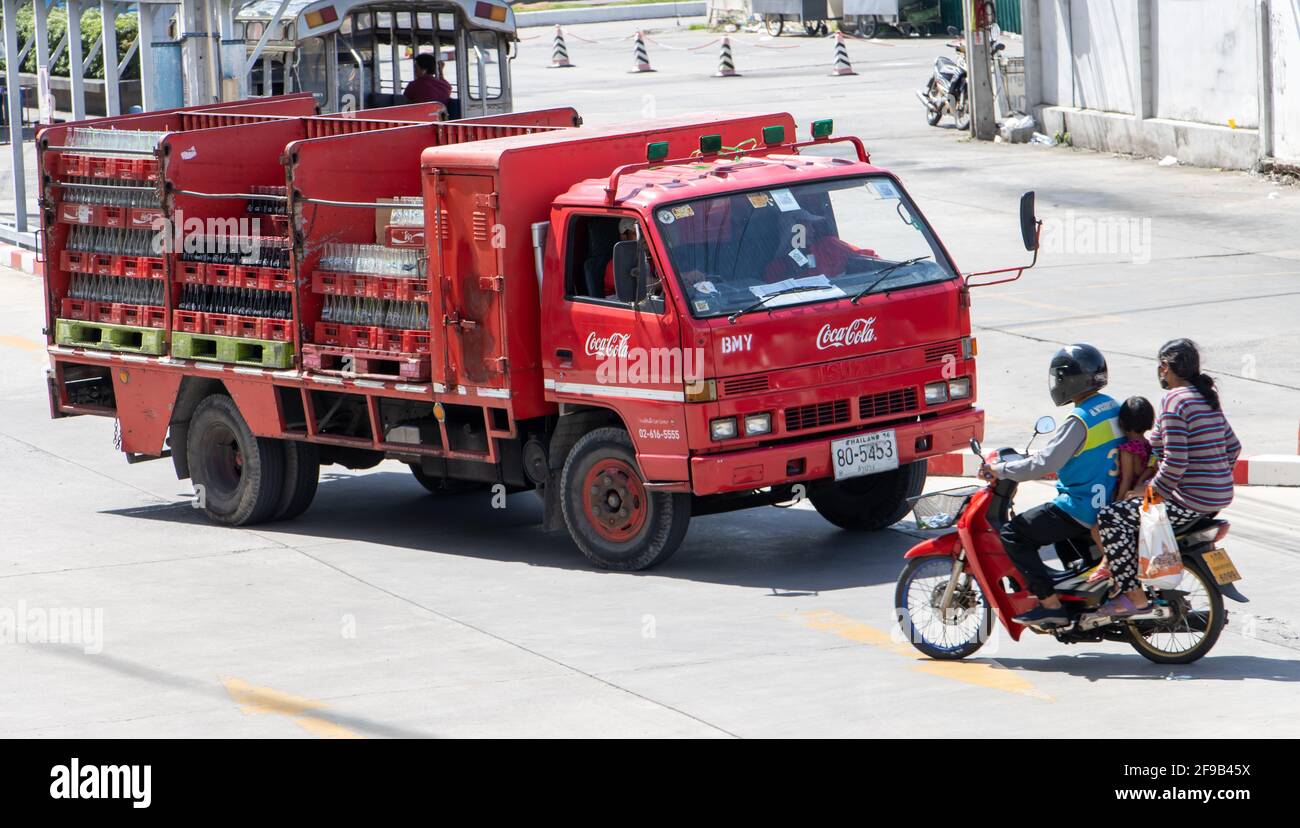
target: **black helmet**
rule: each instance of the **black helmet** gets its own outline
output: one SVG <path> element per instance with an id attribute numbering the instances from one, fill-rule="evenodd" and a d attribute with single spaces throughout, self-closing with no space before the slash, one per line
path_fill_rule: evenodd
<path id="1" fill-rule="evenodd" d="M 1049 391 L 1053 401 L 1057 406 L 1061 406 L 1082 395 L 1098 391 L 1108 384 L 1108 373 L 1106 360 L 1100 351 L 1091 345 L 1081 343 L 1066 346 L 1060 349 L 1052 359 L 1049 370 Z"/>

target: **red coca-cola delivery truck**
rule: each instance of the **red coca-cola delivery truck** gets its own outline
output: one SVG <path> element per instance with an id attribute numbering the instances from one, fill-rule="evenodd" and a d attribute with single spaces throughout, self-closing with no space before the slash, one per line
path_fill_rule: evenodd
<path id="1" fill-rule="evenodd" d="M 637 571 L 665 560 L 681 543 L 692 517 L 806 497 L 827 520 L 848 530 L 877 530 L 900 520 L 925 481 L 926 459 L 982 437 L 969 309 L 969 284 L 898 178 L 871 163 L 860 139 L 833 137 L 829 120 L 813 123 L 811 140 L 798 141 L 789 114 L 690 116 L 592 129 L 566 108 L 452 122 L 438 109 L 399 107 L 335 117 L 303 113 L 301 100 L 286 97 L 215 112 L 181 111 L 48 128 L 40 133 L 52 415 L 114 416 L 129 460 L 169 456 L 211 519 L 234 526 L 294 517 L 311 505 L 322 463 L 367 469 L 388 458 L 404 462 L 431 493 L 534 490 L 542 497 L 545 528 L 566 528 L 584 555 L 601 567 Z M 1037 249 L 1032 197 L 1024 199 L 1021 220 L 1027 249 Z M 150 218 L 154 242 L 135 235 Z"/>

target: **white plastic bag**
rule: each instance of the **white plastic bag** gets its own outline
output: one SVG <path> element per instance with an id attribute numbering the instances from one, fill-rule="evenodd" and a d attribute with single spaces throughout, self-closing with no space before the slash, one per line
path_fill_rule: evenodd
<path id="1" fill-rule="evenodd" d="M 1183 566 L 1174 531 L 1163 500 L 1148 488 L 1140 513 L 1138 578 L 1143 585 L 1159 589 L 1176 589 L 1183 578 Z"/>

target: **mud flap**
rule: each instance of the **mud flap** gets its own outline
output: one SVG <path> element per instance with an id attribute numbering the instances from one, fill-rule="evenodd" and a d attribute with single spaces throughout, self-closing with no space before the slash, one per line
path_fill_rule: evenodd
<path id="1" fill-rule="evenodd" d="M 541 488 L 541 493 L 543 504 L 543 516 L 542 529 L 549 532 L 568 531 L 562 514 L 561 499 L 560 478 L 561 474 L 559 470 L 552 470 L 548 473 L 546 483 Z"/>

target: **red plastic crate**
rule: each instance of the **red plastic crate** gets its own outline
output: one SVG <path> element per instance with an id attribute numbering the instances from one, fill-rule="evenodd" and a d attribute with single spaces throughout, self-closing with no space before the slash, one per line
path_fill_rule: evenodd
<path id="1" fill-rule="evenodd" d="M 148 327 L 165 328 L 166 312 L 164 308 L 158 306 L 144 305 L 115 305 L 116 315 L 121 320 L 120 324 L 130 325 L 142 327 Z"/>
<path id="2" fill-rule="evenodd" d="M 160 222 L 164 217 L 162 210 L 154 207 L 145 207 L 141 208 L 127 208 L 127 217 L 130 226 L 135 229 L 152 229 L 156 222 Z"/>
<path id="3" fill-rule="evenodd" d="M 97 212 L 96 223 L 107 227 L 118 228 L 127 226 L 130 222 L 129 215 L 132 209 L 123 207 L 109 206 L 101 206 L 96 208 Z"/>
<path id="4" fill-rule="evenodd" d="M 292 324 L 290 320 L 263 318 L 261 322 L 260 338 L 265 340 L 284 341 L 292 341 Z"/>
<path id="5" fill-rule="evenodd" d="M 87 172 L 86 174 L 98 178 L 111 178 L 115 177 L 116 167 L 114 163 L 115 159 L 108 157 L 86 156 L 85 161 Z"/>
<path id="6" fill-rule="evenodd" d="M 63 271 L 68 272 L 86 272 L 90 265 L 90 254 L 77 251 L 62 250 L 60 254 L 60 266 Z"/>
<path id="7" fill-rule="evenodd" d="M 388 225 L 385 229 L 383 243 L 387 246 L 397 248 L 423 248 L 425 244 L 425 229 L 421 227 Z"/>
<path id="8" fill-rule="evenodd" d="M 173 311 L 173 330 L 182 332 L 195 333 L 204 333 L 203 327 L 205 314 L 199 312 L 180 310 Z"/>
<path id="9" fill-rule="evenodd" d="M 111 276 L 117 276 L 121 275 L 121 263 L 119 257 L 103 254 L 90 254 L 90 266 L 89 271 L 96 275 Z"/>
<path id="10" fill-rule="evenodd" d="M 192 284 L 206 284 L 206 277 L 207 267 L 206 263 L 182 261 L 178 263 L 177 273 L 179 281 Z"/>
<path id="11" fill-rule="evenodd" d="M 64 202 L 59 204 L 58 215 L 58 220 L 65 223 L 89 225 L 98 223 L 98 208 L 93 205 Z"/>
<path id="12" fill-rule="evenodd" d="M 88 321 L 92 320 L 93 307 L 96 303 L 86 300 L 64 297 L 61 301 L 61 309 L 60 318 Z"/>
<path id="13" fill-rule="evenodd" d="M 241 317 L 228 314 L 204 313 L 203 333 L 211 335 L 232 336 L 242 336 L 240 324 Z"/>
<path id="14" fill-rule="evenodd" d="M 62 177 L 82 177 L 90 175 L 89 170 L 88 160 L 85 156 L 77 154 L 68 154 L 66 153 L 61 156 L 59 164 L 59 172 Z"/>
<path id="15" fill-rule="evenodd" d="M 348 330 L 346 337 L 346 343 L 349 347 L 367 350 L 384 350 L 384 329 L 377 327 L 351 325 L 353 326 L 345 326 Z"/>
<path id="16" fill-rule="evenodd" d="M 123 276 L 146 278 L 164 278 L 166 270 L 165 262 L 162 258 L 129 256 L 122 257 L 120 271 Z"/>
<path id="17" fill-rule="evenodd" d="M 159 165 L 156 158 L 141 157 L 143 158 L 114 158 L 112 166 L 115 178 L 143 181 L 156 180 L 159 170 Z"/>
<path id="18" fill-rule="evenodd" d="M 290 272 L 286 269 L 266 267 L 268 268 L 260 268 L 259 285 L 262 289 L 285 290 L 293 290 L 293 281 Z"/>
<path id="19" fill-rule="evenodd" d="M 384 329 L 383 345 L 382 350 L 401 353 L 429 353 L 431 337 L 428 331 L 388 329 Z"/>
<path id="20" fill-rule="evenodd" d="M 240 286 L 236 275 L 238 268 L 232 265 L 212 264 L 208 264 L 206 270 L 208 283 L 221 286 Z"/>
<path id="21" fill-rule="evenodd" d="M 316 322 L 313 341 L 322 345 L 345 346 L 347 335 L 345 331 L 346 326 L 335 323 L 325 322 Z"/>

